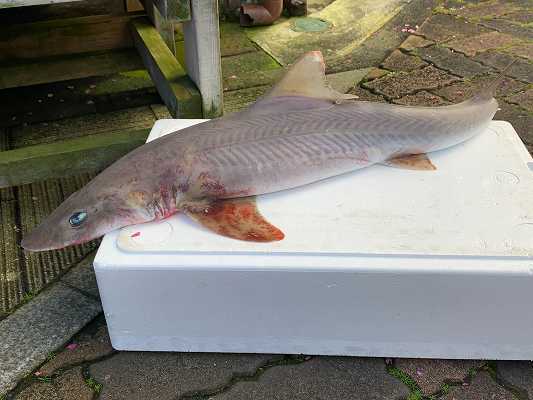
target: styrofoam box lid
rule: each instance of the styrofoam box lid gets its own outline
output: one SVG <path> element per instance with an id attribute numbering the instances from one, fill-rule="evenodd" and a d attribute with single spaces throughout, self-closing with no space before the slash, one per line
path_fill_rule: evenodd
<path id="1" fill-rule="evenodd" d="M 258 208 L 265 218 L 285 233 L 285 240 L 271 243 L 258 243 L 235 240 L 212 233 L 182 214 L 177 214 L 163 221 L 126 227 L 107 235 L 99 251 L 99 258 L 121 254 L 122 261 L 129 253 L 133 256 L 164 254 L 199 255 L 216 254 L 219 259 L 225 255 L 264 256 L 254 261 L 261 265 L 266 257 L 294 255 L 309 256 L 317 255 L 340 256 L 356 255 L 379 256 L 437 256 L 497 258 L 508 257 L 526 259 L 533 257 L 533 160 L 511 125 L 502 121 L 492 121 L 486 132 L 458 146 L 431 154 L 430 158 L 437 167 L 437 171 L 414 171 L 377 165 L 302 187 L 257 197 Z M 204 120 L 158 120 L 150 133 L 149 140 L 203 121 Z"/>

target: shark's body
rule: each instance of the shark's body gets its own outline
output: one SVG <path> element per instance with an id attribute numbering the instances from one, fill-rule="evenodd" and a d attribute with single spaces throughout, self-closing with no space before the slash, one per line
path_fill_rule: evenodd
<path id="1" fill-rule="evenodd" d="M 417 169 L 434 169 L 433 164 L 422 155 L 458 144 L 485 130 L 497 109 L 497 103 L 488 92 L 456 105 L 435 108 L 413 107 L 357 101 L 349 96 L 337 93 L 325 85 L 323 60 L 319 52 L 310 52 L 294 65 L 283 80 L 264 98 L 242 112 L 193 126 L 153 141 L 131 152 L 104 171 L 85 187 L 70 197 L 22 243 L 29 250 L 45 250 L 87 241 L 122 226 L 165 218 L 179 211 L 185 212 L 212 230 L 238 239 L 264 241 L 280 240 L 284 235 L 260 216 L 250 196 L 288 189 L 379 163 L 389 163 Z M 69 216 L 86 214 L 80 226 L 69 225 Z"/>

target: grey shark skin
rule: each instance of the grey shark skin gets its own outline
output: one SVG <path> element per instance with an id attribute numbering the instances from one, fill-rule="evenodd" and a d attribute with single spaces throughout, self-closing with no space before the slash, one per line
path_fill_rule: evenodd
<path id="1" fill-rule="evenodd" d="M 461 104 L 433 108 L 405 106 L 359 101 L 350 96 L 336 92 L 327 85 L 324 72 L 325 68 L 320 51 L 306 54 L 289 69 L 285 76 L 268 94 L 244 111 L 187 128 L 145 144 L 118 160 L 63 203 L 22 241 L 22 245 L 26 250 L 38 251 L 59 248 L 92 240 L 112 230 L 128 225 L 163 219 L 179 211 L 184 212 L 212 231 L 238 239 L 260 241 L 282 240 L 284 234 L 264 220 L 256 209 L 253 196 L 296 187 L 379 163 L 413 169 L 435 169 L 425 154 L 458 144 L 485 130 L 499 107 L 489 88 Z"/>

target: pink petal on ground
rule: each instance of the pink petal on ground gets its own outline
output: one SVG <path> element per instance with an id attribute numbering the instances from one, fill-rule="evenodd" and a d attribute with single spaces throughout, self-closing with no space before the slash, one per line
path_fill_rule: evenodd
<path id="1" fill-rule="evenodd" d="M 37 376 L 41 376 L 42 374 L 42 372 L 41 371 L 38 371 L 34 372 L 34 375 Z"/>
<path id="2" fill-rule="evenodd" d="M 75 343 L 70 343 L 72 344 L 69 344 L 65 347 L 69 350 L 75 350 L 79 345 Z"/>

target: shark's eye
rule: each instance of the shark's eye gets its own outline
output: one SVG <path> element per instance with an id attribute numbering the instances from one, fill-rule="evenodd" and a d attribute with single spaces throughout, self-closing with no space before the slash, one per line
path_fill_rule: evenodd
<path id="1" fill-rule="evenodd" d="M 77 212 L 70 216 L 69 221 L 70 225 L 73 227 L 78 227 L 86 220 L 87 216 L 87 212 L 83 211 L 79 211 L 81 212 Z"/>

